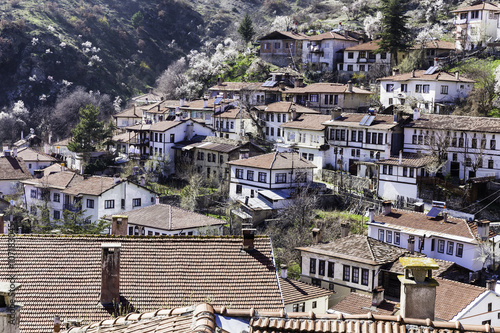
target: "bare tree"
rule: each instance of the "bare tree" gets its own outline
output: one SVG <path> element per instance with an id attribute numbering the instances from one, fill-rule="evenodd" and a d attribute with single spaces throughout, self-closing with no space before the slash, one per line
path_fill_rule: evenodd
<path id="1" fill-rule="evenodd" d="M 425 135 L 422 134 L 417 136 L 417 141 L 419 144 L 423 140 L 428 149 L 431 160 L 430 162 L 426 164 L 425 169 L 431 176 L 435 176 L 446 165 L 447 161 L 448 150 L 450 146 L 450 140 L 449 133 L 441 131 L 436 132 L 432 131 L 433 132 L 426 131 Z"/>

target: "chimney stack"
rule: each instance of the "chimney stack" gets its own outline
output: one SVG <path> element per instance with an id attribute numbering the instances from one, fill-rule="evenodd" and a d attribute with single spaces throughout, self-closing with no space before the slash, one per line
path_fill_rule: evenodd
<path id="1" fill-rule="evenodd" d="M 372 306 L 377 307 L 383 302 L 384 298 L 384 289 L 382 286 L 378 286 L 374 288 L 372 292 Z"/>
<path id="2" fill-rule="evenodd" d="M 459 72 L 457 72 L 459 71 L 455 72 L 455 76 L 456 80 L 459 80 Z"/>
<path id="3" fill-rule="evenodd" d="M 54 321 L 54 325 L 53 332 L 55 333 L 60 332 L 61 323 L 60 316 L 56 315 L 55 314 Z"/>
<path id="4" fill-rule="evenodd" d="M 108 307 L 118 306 L 120 299 L 120 253 L 121 243 L 101 243 L 102 253 L 102 274 L 100 300 L 101 306 Z"/>
<path id="5" fill-rule="evenodd" d="M 420 110 L 417 108 L 416 107 L 413 111 L 413 120 L 418 120 L 420 117 Z"/>
<path id="6" fill-rule="evenodd" d="M 180 98 L 179 102 L 179 106 L 181 107 L 185 107 L 184 106 L 185 101 L 184 98 Z"/>
<path id="7" fill-rule="evenodd" d="M 256 231 L 256 229 L 250 228 L 246 229 L 242 229 L 243 239 L 243 249 L 248 251 L 249 250 L 253 250 L 255 247 L 254 243 L 254 239 Z"/>
<path id="8" fill-rule="evenodd" d="M 222 77 L 218 77 L 217 82 L 217 84 L 218 86 L 222 86 L 223 82 L 223 81 Z"/>
<path id="9" fill-rule="evenodd" d="M 407 245 L 407 249 L 413 256 L 414 252 L 415 244 L 415 240 L 414 236 L 409 236 Z"/>
<path id="10" fill-rule="evenodd" d="M 498 280 L 492 279 L 491 280 L 487 280 L 486 283 L 486 287 L 487 289 L 495 292 L 497 281 Z"/>
<path id="11" fill-rule="evenodd" d="M 112 218 L 112 235 L 121 236 L 125 236 L 127 235 L 128 225 L 128 216 L 124 215 L 113 215 Z"/>
<path id="12" fill-rule="evenodd" d="M 203 108 L 207 108 L 208 106 L 208 99 L 204 97 L 203 100 Z"/>
<path id="13" fill-rule="evenodd" d="M 415 76 L 415 70 L 413 69 L 411 73 L 411 77 L 414 78 Z"/>
<path id="14" fill-rule="evenodd" d="M 19 333 L 20 331 L 19 322 L 20 324 L 20 312 L 22 305 L 15 303 L 15 294 L 16 290 L 20 288 L 21 285 L 18 283 L 6 282 L 0 282 L 0 332 L 11 333 Z"/>
<path id="15" fill-rule="evenodd" d="M 353 90 L 353 84 L 351 80 L 350 79 L 347 83 L 347 90 L 348 92 L 352 92 Z"/>
<path id="16" fill-rule="evenodd" d="M 369 208 L 368 213 L 368 223 L 370 223 L 374 222 L 375 209 L 373 208 Z"/>
<path id="17" fill-rule="evenodd" d="M 312 231 L 313 240 L 313 244 L 317 244 L 321 242 L 322 240 L 322 234 L 320 229 L 318 228 L 313 228 Z"/>
<path id="18" fill-rule="evenodd" d="M 155 204 L 160 204 L 160 196 L 156 196 L 155 200 Z"/>
<path id="19" fill-rule="evenodd" d="M 397 276 L 401 283 L 401 295 L 400 300 L 401 308 L 400 313 L 403 318 L 426 319 L 434 320 L 435 303 L 436 295 L 436 288 L 439 284 L 436 280 L 432 278 L 432 270 L 440 268 L 432 258 L 422 257 L 418 258 L 410 257 L 402 257 L 398 259 L 404 268 L 404 275 Z"/>
<path id="20" fill-rule="evenodd" d="M 392 73 L 393 77 L 394 76 L 399 74 L 399 69 L 395 68 L 393 68 Z"/>
<path id="21" fill-rule="evenodd" d="M 477 231 L 477 237 L 481 239 L 483 241 L 487 240 L 489 237 L 489 233 L 490 221 L 486 220 L 482 220 L 480 221 L 476 221 Z"/>
<path id="22" fill-rule="evenodd" d="M 303 78 L 296 78 L 294 82 L 294 87 L 297 88 L 303 87 Z"/>
<path id="23" fill-rule="evenodd" d="M 403 164 L 402 163 L 402 156 L 403 158 L 402 150 L 400 150 L 399 153 L 399 165 Z"/>
<path id="24" fill-rule="evenodd" d="M 285 90 L 285 82 L 283 81 L 279 81 L 279 89 L 281 90 Z"/>
<path id="25" fill-rule="evenodd" d="M 383 215 L 387 215 L 391 213 L 392 206 L 392 202 L 390 201 L 385 201 L 382 203 L 383 209 Z"/>
<path id="26" fill-rule="evenodd" d="M 287 279 L 287 272 L 288 266 L 284 264 L 281 265 L 281 270 L 280 274 L 281 278 L 286 279 Z"/>
<path id="27" fill-rule="evenodd" d="M 331 120 L 334 120 L 340 118 L 342 116 L 342 112 L 340 108 L 336 108 L 332 110 L 331 115 Z"/>
<path id="28" fill-rule="evenodd" d="M 350 225 L 347 223 L 342 223 L 341 226 L 341 238 L 347 237 L 349 235 Z"/>

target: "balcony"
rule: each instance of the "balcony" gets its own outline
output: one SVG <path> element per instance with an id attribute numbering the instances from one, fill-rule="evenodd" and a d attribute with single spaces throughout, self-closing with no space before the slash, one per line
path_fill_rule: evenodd
<path id="1" fill-rule="evenodd" d="M 466 18 L 464 19 L 458 19 L 454 20 L 454 24 L 457 25 L 465 24 L 467 23 L 467 19 Z"/>
<path id="2" fill-rule="evenodd" d="M 149 139 L 142 139 L 134 138 L 129 141 L 129 144 L 134 145 L 148 145 L 149 143 Z"/>
<path id="3" fill-rule="evenodd" d="M 81 211 L 81 204 L 77 203 L 73 204 L 65 203 L 63 206 L 64 209 L 69 211 L 72 212 L 77 212 Z"/>

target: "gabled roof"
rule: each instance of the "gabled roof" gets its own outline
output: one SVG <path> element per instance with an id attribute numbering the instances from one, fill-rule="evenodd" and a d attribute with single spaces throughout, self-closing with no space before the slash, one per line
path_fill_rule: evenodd
<path id="1" fill-rule="evenodd" d="M 239 119 L 240 117 L 240 111 L 244 111 L 239 108 L 235 107 L 223 112 L 215 114 L 214 117 L 221 118 L 235 119 Z M 241 117 L 244 119 L 249 119 L 249 116 L 244 113 L 243 113 Z"/>
<path id="2" fill-rule="evenodd" d="M 126 133 L 122 133 L 114 135 L 111 140 L 114 142 L 128 143 L 131 140 L 136 138 L 137 137 L 137 133 L 125 132 Z"/>
<path id="3" fill-rule="evenodd" d="M 0 181 L 9 180 L 21 180 L 33 178 L 27 167 L 23 159 L 19 157 L 7 156 L 0 156 Z"/>
<path id="4" fill-rule="evenodd" d="M 114 118 L 135 118 L 139 119 L 142 118 L 142 109 L 139 107 L 133 106 L 133 107 L 126 109 L 118 113 L 113 115 Z"/>
<path id="5" fill-rule="evenodd" d="M 21 181 L 22 183 L 35 186 L 35 187 L 44 188 L 65 189 L 70 186 L 75 185 L 83 181 L 83 176 L 82 176 L 70 171 L 60 171 L 62 172 L 44 174 L 43 178 L 35 178 L 28 180 Z"/>
<path id="6" fill-rule="evenodd" d="M 428 81 L 451 82 L 455 82 L 474 83 L 475 81 L 462 76 L 458 76 L 442 71 L 438 71 L 432 74 L 425 74 L 427 70 L 417 70 L 407 73 L 399 74 L 391 76 L 384 77 L 377 79 L 380 81 L 416 81 Z"/>
<path id="7" fill-rule="evenodd" d="M 329 83 L 314 83 L 308 85 L 304 87 L 290 88 L 285 91 L 288 93 L 294 94 L 319 93 L 344 94 L 365 94 L 369 95 L 374 93 L 367 90 L 362 89 L 357 87 L 353 87 L 349 91 L 349 84 Z"/>
<path id="8" fill-rule="evenodd" d="M 32 148 L 26 147 L 25 147 L 18 150 L 18 157 L 22 158 L 25 162 L 37 161 L 42 162 L 54 162 L 54 163 L 58 160 L 51 156 L 42 152 L 36 150 Z"/>
<path id="9" fill-rule="evenodd" d="M 451 50 L 455 50 L 455 43 L 441 40 L 429 40 L 424 43 L 423 48 L 426 49 L 438 49 Z M 421 43 L 417 43 L 410 48 L 413 49 L 417 49 L 417 50 L 422 48 L 422 44 Z"/>
<path id="10" fill-rule="evenodd" d="M 392 115 L 376 114 L 374 119 L 372 123 L 368 126 L 364 125 L 360 125 L 360 123 L 367 114 L 365 113 L 342 113 L 340 117 L 324 122 L 324 125 L 329 126 L 339 126 L 344 127 L 365 129 L 366 128 L 384 130 L 388 130 L 397 126 L 399 124 L 394 122 L 394 116 Z"/>
<path id="11" fill-rule="evenodd" d="M 311 130 L 322 131 L 326 128 L 322 123 L 331 119 L 330 115 L 303 114 L 302 114 L 301 116 L 294 120 L 283 124 L 279 127 L 299 129 Z"/>
<path id="12" fill-rule="evenodd" d="M 277 102 L 269 104 L 266 106 L 262 106 L 262 108 L 256 108 L 260 111 L 269 112 L 286 113 L 295 112 L 301 114 L 301 113 L 316 114 L 320 114 L 320 112 L 292 102 L 280 101 L 282 102 Z"/>
<path id="13" fill-rule="evenodd" d="M 433 161 L 433 157 L 429 155 L 421 155 L 414 153 L 403 153 L 400 162 L 399 156 L 392 156 L 386 159 L 382 159 L 375 162 L 376 164 L 385 165 L 401 166 L 417 168 L 426 166 L 428 164 Z"/>
<path id="14" fill-rule="evenodd" d="M 470 6 L 466 6 L 452 11 L 450 12 L 453 13 L 464 12 L 478 10 L 485 10 L 496 11 L 494 12 L 500 11 L 500 8 L 494 4 L 488 2 L 484 2 L 482 3 Z"/>
<path id="15" fill-rule="evenodd" d="M 151 124 L 140 124 L 126 127 L 127 130 L 132 131 L 152 131 L 163 132 L 175 127 L 185 122 L 185 120 L 183 121 L 162 121 Z"/>
<path id="16" fill-rule="evenodd" d="M 367 295 L 354 292 L 352 292 L 344 298 L 338 303 L 332 307 L 333 310 L 344 314 L 365 314 L 369 312 L 376 314 L 383 315 L 394 315 L 400 310 L 396 308 L 397 302 L 386 300 L 384 299 L 377 307 L 372 307 L 372 296 Z"/>
<path id="17" fill-rule="evenodd" d="M 316 168 L 316 166 L 311 162 L 302 158 L 298 153 L 294 153 L 284 152 L 280 153 L 278 152 L 251 157 L 247 159 L 242 159 L 229 162 L 227 164 L 239 166 L 252 167 L 256 168 L 269 170 L 292 169 L 292 168 L 299 169 L 304 169 Z"/>
<path id="18" fill-rule="evenodd" d="M 306 247 L 299 247 L 298 250 L 308 252 L 314 253 L 361 262 L 372 265 L 380 265 L 392 262 L 402 256 L 409 252 L 408 251 L 399 247 L 382 242 L 368 236 L 356 235 L 351 235 L 346 237 L 340 238 L 324 244 L 319 244 Z"/>
<path id="19" fill-rule="evenodd" d="M 116 186 L 122 181 L 120 180 L 116 180 L 112 177 L 92 176 L 70 187 L 63 191 L 64 194 L 72 195 L 76 196 L 81 195 L 89 195 L 98 196 Z"/>
<path id="20" fill-rule="evenodd" d="M 285 306 L 286 305 L 301 302 L 327 296 L 333 295 L 335 292 L 299 281 L 294 280 L 287 278 L 281 278 L 280 276 L 279 280 Z"/>
<path id="21" fill-rule="evenodd" d="M 304 40 L 309 38 L 308 36 L 302 33 L 298 33 L 290 31 L 275 31 L 271 33 L 260 38 L 258 39 L 261 40 L 272 40 L 281 39 L 285 40 L 289 39 L 300 40 Z"/>
<path id="22" fill-rule="evenodd" d="M 16 293 L 16 301 L 24 305 L 21 311 L 20 333 L 46 333 L 52 332 L 54 315 L 58 315 L 65 319 L 81 319 L 83 325 L 111 318 L 109 312 L 99 304 L 101 286 L 102 262 L 102 243 L 120 243 L 120 293 L 122 300 L 128 301 L 133 310 L 152 311 L 164 307 L 176 307 L 196 304 L 210 300 L 212 305 L 234 309 L 255 309 L 279 311 L 284 307 L 278 284 L 270 239 L 260 236 L 255 236 L 255 251 L 242 251 L 243 237 L 145 237 L 25 235 L 15 235 L 16 253 L 15 278 L 22 286 Z M 8 235 L 0 235 L 0 280 L 10 280 L 7 259 Z"/>
<path id="23" fill-rule="evenodd" d="M 153 205 L 121 213 L 120 215 L 128 217 L 128 224 L 143 226 L 165 230 L 178 230 L 210 226 L 223 225 L 227 223 L 226 221 L 218 219 L 201 214 L 185 210 L 181 208 L 164 204 L 156 204 Z"/>
<path id="24" fill-rule="evenodd" d="M 374 40 L 376 41 L 371 41 L 353 46 L 345 48 L 345 51 L 374 51 L 379 49 L 379 44 L 381 40 Z"/>
<path id="25" fill-rule="evenodd" d="M 309 37 L 308 40 L 315 41 L 321 40 L 332 39 L 340 40 L 357 42 L 358 40 L 357 39 L 347 35 L 338 33 L 336 32 L 331 31 L 316 35 L 314 35 Z"/>
<path id="26" fill-rule="evenodd" d="M 500 118 L 484 117 L 461 116 L 426 114 L 422 114 L 419 119 L 412 121 L 405 125 L 405 127 L 437 130 L 453 130 L 488 133 L 500 133 Z"/>

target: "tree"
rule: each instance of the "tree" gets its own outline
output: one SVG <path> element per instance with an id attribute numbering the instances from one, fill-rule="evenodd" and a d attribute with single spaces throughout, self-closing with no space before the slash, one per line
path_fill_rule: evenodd
<path id="1" fill-rule="evenodd" d="M 135 28 L 139 27 L 142 23 L 144 19 L 144 17 L 141 11 L 137 11 L 131 18 L 131 22 L 134 27 Z"/>
<path id="2" fill-rule="evenodd" d="M 255 31 L 253 27 L 253 23 L 248 13 L 247 12 L 245 16 L 243 19 L 240 24 L 237 31 L 241 36 L 245 42 L 246 43 L 250 42 L 255 34 Z"/>
<path id="3" fill-rule="evenodd" d="M 60 228 L 61 232 L 64 234 L 98 234 L 102 233 L 105 229 L 109 227 L 110 222 L 101 219 L 95 222 L 91 222 L 88 216 L 85 215 L 86 210 L 81 209 L 81 202 L 75 204 L 75 209 L 71 211 L 69 210 L 64 210 L 62 220 L 56 221 L 55 225 Z"/>
<path id="4" fill-rule="evenodd" d="M 97 120 L 100 113 L 99 108 L 89 104 L 85 108 L 81 108 L 79 112 L 80 116 L 80 121 L 71 131 L 73 136 L 71 141 L 68 145 L 68 149 L 75 152 L 88 152 L 95 151 L 96 147 L 105 140 L 111 137 L 113 129 L 111 125 L 106 126 L 105 122 Z"/>
<path id="5" fill-rule="evenodd" d="M 381 10 L 383 15 L 382 20 L 382 27 L 381 40 L 379 44 L 381 50 L 392 53 L 391 54 L 397 66 L 397 51 L 407 49 L 409 45 L 409 30 L 406 25 L 408 17 L 404 14 L 405 7 L 401 0 L 382 0 L 382 5 Z"/>

